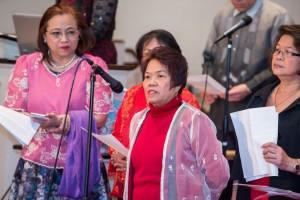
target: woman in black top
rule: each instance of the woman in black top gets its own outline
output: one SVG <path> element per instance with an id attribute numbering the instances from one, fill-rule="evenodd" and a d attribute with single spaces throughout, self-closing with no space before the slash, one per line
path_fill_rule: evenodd
<path id="1" fill-rule="evenodd" d="M 277 144 L 271 143 L 267 143 L 262 146 L 263 157 L 268 162 L 277 166 L 279 170 L 278 176 L 267 178 L 268 185 L 272 187 L 289 190 L 300 193 L 300 150 L 299 146 L 300 142 L 300 25 L 282 25 L 279 30 L 279 34 L 276 40 L 275 46 L 272 52 L 272 68 L 273 74 L 279 79 L 266 86 L 256 93 L 251 99 L 249 103 L 250 108 L 269 106 L 275 106 L 276 111 L 279 113 L 278 134 L 278 139 Z M 237 180 L 241 183 L 245 183 L 239 152 L 237 151 L 232 172 L 232 179 Z M 253 199 L 255 198 L 248 188 L 239 186 L 237 193 L 237 199 Z M 284 197 L 271 197 L 268 199 L 288 199 Z"/>

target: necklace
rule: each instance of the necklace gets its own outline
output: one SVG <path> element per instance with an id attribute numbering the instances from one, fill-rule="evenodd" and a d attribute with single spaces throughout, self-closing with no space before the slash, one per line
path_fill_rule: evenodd
<path id="1" fill-rule="evenodd" d="M 49 54 L 49 58 L 51 59 L 49 59 L 51 66 L 52 66 L 57 69 L 62 69 L 68 67 L 74 60 L 77 56 L 76 55 L 75 53 L 72 58 L 64 65 L 60 66 L 56 65 L 52 60 L 50 52 L 47 54 Z"/>
<path id="2" fill-rule="evenodd" d="M 291 95 L 290 95 L 282 101 L 280 103 L 276 104 L 276 100 L 279 89 L 279 87 L 278 87 L 275 94 L 275 103 L 274 101 L 275 107 L 277 107 L 281 104 L 283 103 L 296 94 L 298 93 L 296 92 L 295 92 Z"/>

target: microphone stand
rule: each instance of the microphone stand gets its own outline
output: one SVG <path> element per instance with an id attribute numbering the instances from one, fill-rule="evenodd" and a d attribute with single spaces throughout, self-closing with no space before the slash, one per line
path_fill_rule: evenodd
<path id="1" fill-rule="evenodd" d="M 84 199 L 87 200 L 88 198 L 88 193 L 89 177 L 90 159 L 91 148 L 92 132 L 93 113 L 93 109 L 94 93 L 94 88 L 96 76 L 94 72 L 95 71 L 93 71 L 90 76 L 90 82 L 91 80 L 90 89 L 90 103 L 89 110 L 88 129 L 88 137 L 87 142 L 86 161 L 85 177 L 84 192 Z"/>
<path id="2" fill-rule="evenodd" d="M 225 89 L 226 87 L 225 100 L 224 112 L 223 127 L 223 134 L 222 147 L 224 156 L 226 157 L 226 153 L 228 142 L 227 143 L 228 125 L 229 113 L 228 108 L 229 100 L 228 102 L 229 96 L 228 92 L 229 90 L 229 84 L 230 78 L 229 80 L 231 61 L 231 57 L 232 41 L 232 37 L 231 39 L 232 34 L 228 35 L 227 54 L 226 74 L 226 84 Z"/>

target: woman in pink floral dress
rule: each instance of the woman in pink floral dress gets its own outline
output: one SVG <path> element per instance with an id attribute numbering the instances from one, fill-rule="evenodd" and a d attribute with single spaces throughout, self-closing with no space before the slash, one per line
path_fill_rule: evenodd
<path id="1" fill-rule="evenodd" d="M 6 100 L 4 105 L 9 108 L 21 110 L 25 114 L 33 112 L 44 114 L 48 117 L 48 121 L 38 121 L 41 125 L 29 144 L 23 147 L 20 159 L 15 173 L 10 191 L 9 199 L 47 199 L 74 199 L 83 197 L 85 169 L 85 155 L 87 134 L 82 131 L 82 127 L 87 129 L 88 121 L 88 112 L 90 101 L 90 75 L 92 71 L 91 66 L 83 59 L 87 58 L 94 61 L 107 72 L 107 66 L 101 58 L 86 54 L 94 44 L 93 34 L 86 24 L 81 14 L 67 6 L 54 5 L 48 8 L 41 19 L 38 36 L 38 43 L 39 51 L 31 54 L 21 56 L 17 60 L 9 82 Z M 98 75 L 95 82 L 95 95 L 93 105 L 94 116 L 93 123 L 93 132 L 105 125 L 108 113 L 112 110 L 111 91 L 108 84 Z M 100 172 L 97 142 L 92 139 L 89 187 L 89 199 L 108 199 Z M 69 106 L 68 101 L 74 76 L 75 78 Z M 62 140 L 59 153 L 57 158 L 58 148 L 61 136 Z M 56 171 L 52 170 L 56 162 Z"/>

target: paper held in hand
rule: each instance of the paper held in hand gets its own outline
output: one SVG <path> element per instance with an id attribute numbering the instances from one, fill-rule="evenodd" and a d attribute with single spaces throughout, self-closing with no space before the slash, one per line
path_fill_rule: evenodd
<path id="1" fill-rule="evenodd" d="M 206 92 L 208 93 L 220 95 L 219 94 L 225 93 L 226 90 L 225 87 L 218 82 L 209 75 L 206 76 L 206 74 L 201 74 L 203 75 L 192 75 L 188 76 L 187 81 L 187 83 L 198 89 L 202 91 L 204 91 L 206 83 L 206 79 L 207 81 Z"/>
<path id="2" fill-rule="evenodd" d="M 13 110 L 0 105 L 0 124 L 6 129 L 23 145 L 26 144 L 27 146 L 38 129 L 40 125 L 40 124 L 31 120 L 29 116 L 23 114 Z"/>
<path id="3" fill-rule="evenodd" d="M 121 143 L 111 134 L 101 135 L 95 134 L 93 133 L 92 135 L 99 140 L 107 145 L 111 147 L 126 157 L 127 157 L 128 153 L 128 149 Z"/>
<path id="4" fill-rule="evenodd" d="M 248 181 L 256 180 L 265 177 L 274 176 L 278 176 L 278 168 L 273 164 L 268 162 L 264 159 L 261 146 L 267 142 L 271 142 L 277 144 L 278 134 L 278 114 L 276 111 L 274 106 L 268 107 L 253 108 L 244 110 L 231 113 L 230 114 L 234 127 L 238 142 L 239 151 L 242 165 L 244 178 Z"/>

